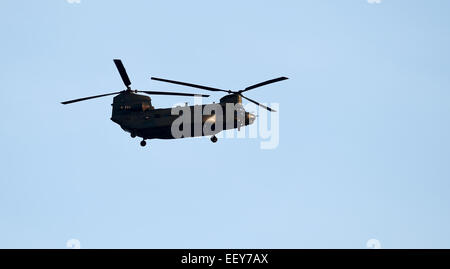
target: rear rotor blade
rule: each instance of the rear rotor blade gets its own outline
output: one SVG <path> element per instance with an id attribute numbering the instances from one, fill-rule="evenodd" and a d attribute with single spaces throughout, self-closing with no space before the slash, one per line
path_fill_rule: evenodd
<path id="1" fill-rule="evenodd" d="M 121 60 L 119 59 L 114 59 L 114 62 L 117 68 L 124 83 L 127 88 L 131 85 L 131 83 L 128 76 L 123 64 Z"/>
<path id="2" fill-rule="evenodd" d="M 225 90 L 211 87 L 194 84 L 190 83 L 182 82 L 171 80 L 159 78 L 153 77 L 150 78 L 153 80 L 155 80 L 170 83 L 175 84 L 192 87 L 201 89 L 205 90 L 214 91 L 230 92 L 230 91 Z"/>
<path id="3" fill-rule="evenodd" d="M 281 77 L 277 78 L 265 81 L 248 87 L 241 91 L 240 91 L 241 93 L 259 87 L 269 84 L 281 81 L 288 79 L 287 77 Z"/>
<path id="4" fill-rule="evenodd" d="M 172 92 L 153 91 L 142 91 L 138 90 L 137 92 L 140 92 L 145 93 L 151 95 L 168 95 L 185 96 L 194 96 L 209 97 L 209 95 L 199 94 L 186 93 Z"/>
<path id="5" fill-rule="evenodd" d="M 271 112 L 275 112 L 277 111 L 271 108 L 261 104 L 253 100 L 242 95 L 239 95 L 243 98 L 253 103 L 266 109 Z"/>
<path id="6" fill-rule="evenodd" d="M 118 94 L 121 92 L 113 92 L 115 93 L 111 93 L 99 95 L 87 97 L 77 99 L 61 102 L 61 104 L 65 104 L 64 105 L 77 102 L 101 97 L 112 95 Z"/>

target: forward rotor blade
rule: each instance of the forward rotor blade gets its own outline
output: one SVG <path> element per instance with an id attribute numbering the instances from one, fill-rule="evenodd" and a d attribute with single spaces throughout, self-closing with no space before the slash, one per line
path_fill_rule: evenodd
<path id="1" fill-rule="evenodd" d="M 121 92 L 113 92 L 115 93 L 111 93 L 99 95 L 87 97 L 77 99 L 61 102 L 61 104 L 65 104 L 64 105 L 77 102 L 101 97 L 112 95 L 118 94 Z"/>
<path id="2" fill-rule="evenodd" d="M 259 87 L 269 84 L 281 81 L 288 79 L 287 77 L 281 77 L 277 78 L 265 81 L 248 87 L 241 91 L 240 91 L 241 93 Z"/>
<path id="3" fill-rule="evenodd" d="M 175 84 L 192 87 L 201 89 L 205 90 L 214 91 L 219 91 L 226 92 L 228 93 L 229 91 L 221 89 L 205 86 L 189 83 L 176 81 L 172 80 L 165 79 L 153 77 L 150 78 L 153 80 L 155 80 L 170 83 Z"/>
<path id="4" fill-rule="evenodd" d="M 141 91 L 139 90 L 136 92 L 140 92 L 145 93 L 151 95 L 168 95 L 185 96 L 194 96 L 209 97 L 209 95 L 197 94 L 188 93 L 170 92 L 152 91 Z"/>
<path id="5" fill-rule="evenodd" d="M 114 59 L 114 62 L 117 68 L 124 83 L 127 88 L 131 85 L 131 83 L 128 76 L 123 64 L 121 60 L 119 59 Z"/>
<path id="6" fill-rule="evenodd" d="M 271 108 L 261 104 L 253 100 L 242 95 L 239 95 L 243 98 L 253 103 L 266 109 L 271 112 L 275 112 L 277 111 Z"/>

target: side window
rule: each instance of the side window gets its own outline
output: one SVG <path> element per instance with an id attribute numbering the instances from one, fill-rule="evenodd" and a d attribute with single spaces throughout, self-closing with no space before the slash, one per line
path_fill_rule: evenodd
<path id="1" fill-rule="evenodd" d="M 142 103 L 142 111 L 146 111 L 150 109 L 150 104 L 148 103 L 144 103 L 146 102 Z"/>

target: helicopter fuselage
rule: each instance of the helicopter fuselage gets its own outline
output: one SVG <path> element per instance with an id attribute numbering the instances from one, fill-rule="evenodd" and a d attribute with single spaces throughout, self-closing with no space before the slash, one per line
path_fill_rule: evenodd
<path id="1" fill-rule="evenodd" d="M 122 129 L 130 133 L 132 137 L 137 136 L 146 139 L 171 139 L 202 136 L 213 136 L 223 130 L 238 128 L 252 124 L 255 119 L 254 115 L 242 109 L 240 112 L 229 110 L 241 107 L 235 105 L 241 103 L 241 99 L 237 96 L 232 94 L 224 97 L 218 103 L 170 108 L 164 108 L 156 109 L 152 106 L 150 97 L 129 92 L 125 92 L 115 96 L 112 106 L 113 107 L 111 120 L 120 125 Z M 182 115 L 190 120 L 187 121 L 191 126 L 175 125 L 180 122 Z M 211 113 L 205 113 L 205 107 L 213 105 L 219 110 Z M 174 135 L 174 127 L 178 130 L 187 130 L 182 136 Z M 221 113 L 220 117 L 217 113 Z"/>

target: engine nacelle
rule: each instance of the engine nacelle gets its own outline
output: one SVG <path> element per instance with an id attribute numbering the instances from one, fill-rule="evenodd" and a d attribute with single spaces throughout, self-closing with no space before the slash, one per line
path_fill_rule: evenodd
<path id="1" fill-rule="evenodd" d="M 238 103 L 242 103 L 242 97 L 240 95 L 236 94 L 230 94 L 225 96 L 220 99 L 220 103 L 224 104 L 227 103 L 231 103 L 235 104 Z"/>

